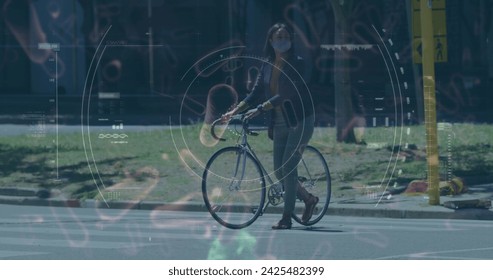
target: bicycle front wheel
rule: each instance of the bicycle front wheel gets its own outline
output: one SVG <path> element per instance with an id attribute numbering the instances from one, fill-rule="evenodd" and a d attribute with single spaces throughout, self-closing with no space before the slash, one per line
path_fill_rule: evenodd
<path id="1" fill-rule="evenodd" d="M 298 165 L 298 178 L 301 185 L 304 188 L 313 195 L 318 197 L 319 201 L 315 208 L 312 218 L 307 222 L 303 223 L 301 219 L 304 209 L 304 202 L 300 200 L 297 200 L 295 210 L 293 217 L 298 223 L 309 226 L 318 222 L 325 214 L 328 208 L 331 196 L 331 179 L 328 166 L 322 154 L 315 148 L 311 146 L 307 146 L 303 152 L 302 159 Z"/>
<path id="2" fill-rule="evenodd" d="M 265 180 L 259 164 L 255 158 L 247 151 L 240 147 L 226 147 L 216 152 L 209 160 L 206 165 L 202 180 L 202 193 L 205 204 L 212 217 L 223 226 L 233 229 L 239 229 L 248 226 L 256 220 L 261 213 L 265 200 Z"/>

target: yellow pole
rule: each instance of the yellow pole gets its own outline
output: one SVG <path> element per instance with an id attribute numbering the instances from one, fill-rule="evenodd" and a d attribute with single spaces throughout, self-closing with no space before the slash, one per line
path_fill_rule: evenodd
<path id="1" fill-rule="evenodd" d="M 420 5 L 422 43 L 423 86 L 425 111 L 426 143 L 428 185 L 429 205 L 440 205 L 439 182 L 439 159 L 438 154 L 437 131 L 436 108 L 435 83 L 434 52 L 433 26 L 432 13 L 432 0 L 421 0 Z"/>

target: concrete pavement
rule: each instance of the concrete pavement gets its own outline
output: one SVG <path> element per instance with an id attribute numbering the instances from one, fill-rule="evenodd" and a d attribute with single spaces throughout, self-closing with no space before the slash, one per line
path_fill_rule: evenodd
<path id="1" fill-rule="evenodd" d="M 470 186 L 467 193 L 454 196 L 440 196 L 440 205 L 430 205 L 428 197 L 425 193 L 414 193 L 410 194 L 404 193 L 381 196 L 356 195 L 351 198 L 332 198 L 327 215 L 370 217 L 396 218 L 433 219 L 458 219 L 493 220 L 493 212 L 491 208 L 491 200 L 493 196 L 493 184 L 484 184 L 482 185 Z M 165 203 L 154 201 L 110 201 L 106 202 L 94 200 L 65 199 L 61 195 L 48 198 L 45 191 L 38 189 L 28 189 L 0 188 L 0 204 L 26 205 L 39 206 L 64 207 L 99 208 L 147 210 L 180 211 L 207 211 L 203 202 L 175 203 Z M 278 211 L 279 208 L 269 207 L 267 211 Z"/>

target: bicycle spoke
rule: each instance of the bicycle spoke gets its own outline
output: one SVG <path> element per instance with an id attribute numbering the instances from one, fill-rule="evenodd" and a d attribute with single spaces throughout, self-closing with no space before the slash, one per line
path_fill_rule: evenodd
<path id="1" fill-rule="evenodd" d="M 265 185 L 260 167 L 254 158 L 245 151 L 238 147 L 229 147 L 216 152 L 211 158 L 207 164 L 204 173 L 202 185 L 202 190 L 205 204 L 212 216 L 220 223 L 225 226 L 232 228 L 239 228 L 244 227 L 252 223 L 258 216 L 261 212 L 253 209 L 261 209 L 265 199 Z"/>

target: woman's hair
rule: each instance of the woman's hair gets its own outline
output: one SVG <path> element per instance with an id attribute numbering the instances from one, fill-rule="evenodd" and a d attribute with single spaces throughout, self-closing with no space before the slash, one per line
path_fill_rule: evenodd
<path id="1" fill-rule="evenodd" d="M 265 42 L 264 49 L 264 53 L 268 59 L 272 61 L 273 60 L 275 59 L 275 52 L 270 42 L 270 40 L 277 31 L 281 29 L 284 29 L 289 33 L 291 42 L 291 47 L 288 51 L 287 55 L 290 56 L 294 53 L 293 38 L 294 35 L 290 27 L 284 23 L 276 23 L 268 30 Z"/>

